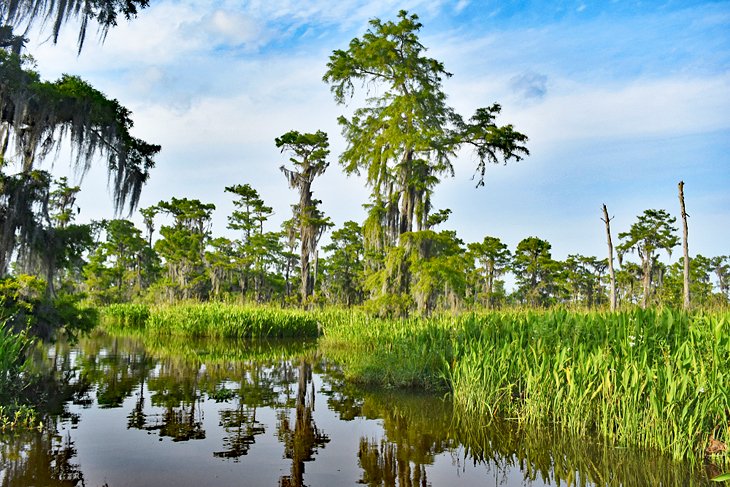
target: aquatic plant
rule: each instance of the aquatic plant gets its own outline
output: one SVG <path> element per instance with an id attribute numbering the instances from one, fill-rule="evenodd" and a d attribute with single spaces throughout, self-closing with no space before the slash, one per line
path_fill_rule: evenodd
<path id="1" fill-rule="evenodd" d="M 674 457 L 698 459 L 710 454 L 719 463 L 728 459 L 724 449 L 707 450 L 711 439 L 724 446 L 730 441 L 730 316 L 726 312 L 690 314 L 668 310 L 636 310 L 618 313 L 550 311 L 513 311 L 455 316 L 446 315 L 427 319 L 377 320 L 358 313 L 334 313 L 322 318 L 324 335 L 321 342 L 327 355 L 343 362 L 346 376 L 352 381 L 389 386 L 449 387 L 457 410 L 481 417 L 508 418 L 523 424 L 554 425 L 572 433 L 597 437 L 608 444 L 639 447 L 668 453 Z"/>
<path id="2" fill-rule="evenodd" d="M 258 306 L 250 306 L 221 303 L 196 303 L 192 302 L 169 306 L 148 306 L 135 304 L 120 304 L 108 306 L 101 311 L 108 325 L 122 328 L 143 329 L 147 332 L 164 335 L 182 335 L 196 337 L 255 338 L 317 337 L 318 331 L 317 318 L 312 314 L 304 311 Z"/>
<path id="3" fill-rule="evenodd" d="M 29 380 L 24 370 L 26 350 L 32 344 L 32 339 L 28 338 L 25 332 L 14 333 L 7 322 L 0 322 L 0 432 L 13 431 L 18 429 L 35 427 L 39 423 L 35 410 L 25 405 L 18 403 L 20 393 L 27 387 Z"/>

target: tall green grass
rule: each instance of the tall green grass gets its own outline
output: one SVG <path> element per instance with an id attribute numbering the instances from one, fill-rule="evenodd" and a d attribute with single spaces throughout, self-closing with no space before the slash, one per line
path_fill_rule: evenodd
<path id="1" fill-rule="evenodd" d="M 392 320 L 379 319 L 361 312 L 347 312 L 339 310 L 320 312 L 323 334 L 319 342 L 327 357 L 341 364 L 346 378 L 352 382 L 388 387 L 413 387 L 433 390 L 444 389 L 448 386 L 444 372 L 444 357 L 450 355 L 454 330 L 451 322 L 446 319 L 407 318 Z"/>
<path id="2" fill-rule="evenodd" d="M 667 453 L 676 458 L 702 458 L 711 436 L 730 445 L 730 313 L 711 314 L 637 310 L 618 313 L 565 312 L 559 311 L 514 311 L 393 321 L 375 320 L 359 314 L 323 320 L 325 353 L 343 361 L 348 376 L 356 381 L 387 385 L 407 385 L 450 388 L 458 412 L 479 417 L 508 418 L 524 424 L 554 425 L 573 433 L 598 437 L 610 444 L 641 447 Z"/>
<path id="3" fill-rule="evenodd" d="M 493 315 L 465 322 L 464 327 L 477 330 L 480 339 L 457 343 L 453 365 L 447 369 L 455 403 L 462 410 L 481 415 L 509 417 L 525 423 L 557 423 L 571 432 L 599 436 L 612 444 L 637 446 L 669 453 L 676 458 L 701 458 L 711 435 L 727 443 L 730 438 L 730 321 L 727 314 L 710 315 L 638 310 L 616 314 L 554 312 L 513 316 Z"/>
<path id="4" fill-rule="evenodd" d="M 28 338 L 24 332 L 14 333 L 7 322 L 0 322 L 0 432 L 12 431 L 18 429 L 35 427 L 37 423 L 37 416 L 34 410 L 21 402 L 21 394 L 28 384 L 30 379 L 24 370 L 26 352 L 32 343 L 32 339 Z"/>
<path id="5" fill-rule="evenodd" d="M 149 306 L 137 304 L 115 304 L 102 309 L 103 320 L 107 326 L 119 329 L 127 329 L 144 330 L 149 333 L 164 335 L 180 335 L 194 337 L 235 338 L 275 338 L 316 337 L 318 333 L 318 325 L 316 317 L 304 311 L 256 306 L 258 307 L 220 303 L 185 303 L 172 306 Z"/>
<path id="6" fill-rule="evenodd" d="M 320 345 L 328 358 L 341 364 L 346 377 L 351 381 L 388 387 L 411 387 L 450 391 L 459 414 L 513 420 L 523 424 L 548 425 L 576 434 L 593 436 L 609 444 L 638 447 L 667 453 L 676 458 L 702 458 L 711 438 L 730 445 L 730 312 L 687 313 L 664 310 L 634 310 L 615 313 L 523 310 L 391 320 L 376 319 L 361 312 L 332 309 L 310 312 L 210 303 L 152 307 L 121 305 L 107 307 L 103 313 L 117 328 L 142 330 L 158 335 L 234 338 L 314 337 L 321 326 Z"/>

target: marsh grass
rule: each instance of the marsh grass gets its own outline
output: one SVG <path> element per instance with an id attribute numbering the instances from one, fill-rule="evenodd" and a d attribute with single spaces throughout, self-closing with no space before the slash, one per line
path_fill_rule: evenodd
<path id="1" fill-rule="evenodd" d="M 341 364 L 347 381 L 384 387 L 409 387 L 450 392 L 456 412 L 482 418 L 499 418 L 536 426 L 546 425 L 612 445 L 635 447 L 669 454 L 677 459 L 702 459 L 712 437 L 722 445 L 730 445 L 730 312 L 688 313 L 667 310 L 630 310 L 617 313 L 519 310 L 387 320 L 375 318 L 361 312 L 333 308 L 311 312 L 210 303 L 144 308 L 118 306 L 105 309 L 104 314 L 120 328 L 141 330 L 159 336 L 238 338 L 314 337 L 321 328 L 320 346 L 327 358 Z M 711 460 L 728 464 L 728 452 L 718 452 Z"/>
<path id="2" fill-rule="evenodd" d="M 431 390 L 446 390 L 448 385 L 444 375 L 444 355 L 450 355 L 452 327 L 448 320 L 436 319 L 406 318 L 395 320 L 378 319 L 364 313 L 329 310 L 320 313 L 323 334 L 319 342 L 327 357 L 342 364 L 346 378 L 352 382 L 387 387 L 413 387 Z"/>
<path id="3" fill-rule="evenodd" d="M 456 411 L 482 418 L 504 418 L 531 425 L 552 425 L 575 434 L 597 438 L 608 444 L 637 447 L 667 453 L 676 458 L 702 459 L 711 437 L 725 444 L 730 443 L 730 315 L 726 313 L 685 313 L 668 310 L 635 310 L 617 313 L 552 311 L 513 311 L 438 317 L 427 319 L 379 320 L 355 313 L 323 319 L 324 335 L 321 341 L 327 355 L 343 362 L 348 378 L 354 381 L 388 386 L 412 386 L 450 389 Z M 714 461 L 727 462 L 727 453 L 714 456 Z"/>
<path id="4" fill-rule="evenodd" d="M 169 306 L 149 306 L 137 304 L 115 304 L 102 309 L 103 319 L 106 325 L 119 329 L 143 329 L 148 333 L 164 335 L 179 335 L 193 337 L 235 338 L 290 338 L 317 337 L 318 327 L 316 318 L 304 311 L 258 306 L 251 306 L 220 303 L 183 303 Z"/>
<path id="5" fill-rule="evenodd" d="M 316 348 L 316 341 L 312 339 L 278 339 L 274 340 L 260 339 L 242 339 L 195 337 L 180 335 L 164 335 L 147 333 L 143 330 L 131 331 L 127 329 L 116 329 L 109 327 L 105 331 L 98 330 L 83 343 L 92 348 L 84 349 L 87 354 L 96 354 L 100 343 L 106 343 L 110 340 L 123 340 L 125 349 L 144 350 L 144 353 L 156 359 L 184 363 L 205 363 L 211 366 L 227 366 L 234 363 L 250 362 L 267 363 L 296 360 L 302 357 L 311 355 Z"/>
<path id="6" fill-rule="evenodd" d="M 25 371 L 26 353 L 33 342 L 24 332 L 17 333 L 13 332 L 7 322 L 2 322 L 0 326 L 0 432 L 13 431 L 37 427 L 38 423 L 38 418 L 35 410 L 27 405 L 19 403 L 23 391 L 28 385 L 31 379 Z"/>

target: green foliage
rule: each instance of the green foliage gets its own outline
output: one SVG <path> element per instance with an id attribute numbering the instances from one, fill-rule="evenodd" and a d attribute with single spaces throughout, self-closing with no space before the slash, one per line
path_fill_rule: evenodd
<path id="1" fill-rule="evenodd" d="M 519 288 L 518 292 L 522 300 L 532 306 L 545 306 L 550 304 L 550 298 L 554 289 L 554 277 L 559 268 L 559 264 L 551 258 L 550 250 L 551 246 L 549 242 L 535 237 L 529 237 L 519 242 L 513 257 L 513 268 Z"/>
<path id="2" fill-rule="evenodd" d="M 438 233 L 431 230 L 405 233 L 401 236 L 401 246 L 406 250 L 411 278 L 411 294 L 417 306 L 419 313 L 427 315 L 437 309 L 458 309 L 458 304 L 465 291 L 467 262 L 464 257 L 463 243 L 453 231 L 443 231 Z"/>
<path id="3" fill-rule="evenodd" d="M 272 208 L 265 205 L 258 192 L 249 184 L 225 187 L 225 191 L 238 196 L 233 202 L 236 208 L 228 218 L 228 228 L 241 231 L 243 237 L 232 242 L 221 239 L 211 240 L 211 245 L 222 249 L 217 256 L 213 253 L 206 253 L 206 260 L 209 266 L 214 296 L 221 296 L 221 285 L 226 279 L 235 280 L 243 298 L 252 297 L 259 302 L 272 295 L 277 286 L 276 277 L 272 275 L 285 259 L 283 246 L 280 240 L 283 235 L 279 232 L 264 232 L 264 224 L 273 213 Z"/>
<path id="4" fill-rule="evenodd" d="M 168 277 L 167 286 L 167 294 L 170 301 L 195 297 L 199 299 L 206 297 L 209 291 L 207 274 L 204 261 L 205 249 L 209 239 L 212 212 L 216 207 L 212 204 L 205 204 L 196 199 L 178 198 L 173 197 L 169 202 L 161 201 L 155 206 L 155 211 L 168 214 L 173 217 L 173 224 L 168 226 L 164 225 L 160 228 L 162 238 L 156 242 L 155 249 L 165 261 Z"/>
<path id="5" fill-rule="evenodd" d="M 367 97 L 365 106 L 355 109 L 351 118 L 339 117 L 348 146 L 339 159 L 347 174 L 364 174 L 372 192 L 367 221 L 363 224 L 367 281 L 372 284 L 380 280 L 381 286 L 368 285 L 372 297 L 380 299 L 384 293 L 409 294 L 411 282 L 420 286 L 414 293 L 420 309 L 426 312 L 433 308 L 432 281 L 436 275 L 444 274 L 441 259 L 420 267 L 420 275 L 411 280 L 410 269 L 397 266 L 405 273 L 395 289 L 387 284 L 395 270 L 386 268 L 399 254 L 393 254 L 389 248 L 405 244 L 402 235 L 412 232 L 429 231 L 448 217 L 448 210 L 432 214 L 432 194 L 441 177 L 454 174 L 451 158 L 464 143 L 473 147 L 479 160 L 477 172 L 480 176 L 478 185 L 483 184 L 486 164 L 520 158 L 528 152 L 524 145 L 528 138 L 510 126 L 499 127 L 493 122 L 501 107 L 497 104 L 481 109 L 467 122 L 448 105 L 442 87 L 443 80 L 451 76 L 440 61 L 425 56 L 426 49 L 419 39 L 420 23 L 417 15 L 401 10 L 396 21 L 370 20 L 370 27 L 362 37 L 353 39 L 346 50 L 333 50 L 323 80 L 329 83 L 336 102 L 342 105 L 355 94 L 357 83 L 379 95 Z M 456 266 L 454 272 L 463 272 L 462 267 Z"/>
<path id="6" fill-rule="evenodd" d="M 711 480 L 715 482 L 726 482 L 730 481 L 730 473 L 726 473 L 712 478 Z"/>
<path id="7" fill-rule="evenodd" d="M 6 405 L 11 401 L 22 386 L 21 376 L 26 356 L 26 351 L 33 341 L 28 338 L 25 330 L 16 334 L 5 319 L 0 322 L 0 405 Z"/>
<path id="8" fill-rule="evenodd" d="M 362 302 L 364 296 L 363 283 L 363 258 L 364 248 L 361 228 L 356 222 L 346 221 L 342 228 L 332 232 L 331 243 L 322 249 L 329 253 L 326 264 L 325 285 L 325 291 L 331 303 L 344 304 L 348 306 Z"/>
<path id="9" fill-rule="evenodd" d="M 315 255 L 317 245 L 324 231 L 333 225 L 329 218 L 324 216 L 318 206 L 321 201 L 312 198 L 311 186 L 315 178 L 324 173 L 329 164 L 325 159 L 329 154 L 329 144 L 327 134 L 321 131 L 314 133 L 300 133 L 296 131 L 290 131 L 275 139 L 276 146 L 283 152 L 291 155 L 289 160 L 295 168 L 290 169 L 283 165 L 279 168 L 287 179 L 290 188 L 295 189 L 299 192 L 299 203 L 293 206 L 295 220 L 298 224 L 300 247 L 301 303 L 307 306 L 314 291 L 316 276 L 310 270 L 310 260 Z"/>
<path id="10" fill-rule="evenodd" d="M 505 273 L 510 265 L 511 259 L 511 254 L 506 245 L 498 237 L 486 236 L 482 242 L 468 244 L 468 248 L 469 252 L 467 258 L 477 262 L 481 267 L 476 268 L 474 273 L 479 282 L 476 287 L 483 290 L 480 294 L 478 291 L 476 301 L 481 302 L 492 308 L 498 303 L 495 294 L 495 282 L 496 278 Z"/>
<path id="11" fill-rule="evenodd" d="M 143 291 L 149 287 L 159 274 L 159 257 L 149 246 L 147 241 L 143 238 L 140 230 L 135 227 L 133 223 L 127 220 L 116 219 L 104 222 L 99 226 L 105 233 L 104 239 L 89 256 L 89 261 L 83 270 L 86 287 L 92 300 L 104 304 L 128 301 L 141 295 Z"/>
<path id="12" fill-rule="evenodd" d="M 22 393 L 29 385 L 33 378 L 26 372 L 26 354 L 33 343 L 24 330 L 16 334 L 8 322 L 0 317 L 0 433 L 10 432 L 21 429 L 30 429 L 38 426 L 39 422 L 35 410 L 21 402 Z"/>
<path id="13" fill-rule="evenodd" d="M 36 314 L 43 302 L 46 284 L 43 280 L 33 276 L 22 274 L 16 277 L 7 277 L 0 280 L 0 322 L 7 322 L 12 328 L 20 330 L 33 327 L 37 320 Z"/>
<path id="14" fill-rule="evenodd" d="M 0 405 L 0 433 L 14 432 L 21 430 L 29 430 L 33 429 L 42 430 L 43 423 L 39 421 L 37 412 L 31 407 L 24 405 L 16 405 L 8 406 Z"/>
<path id="15" fill-rule="evenodd" d="M 368 183 L 373 189 L 373 202 L 389 204 L 404 201 L 400 213 L 400 227 L 397 235 L 414 230 L 414 224 L 425 231 L 430 209 L 430 195 L 440 176 L 454 172 L 450 159 L 461 144 L 467 143 L 475 147 L 480 163 L 478 169 L 483 182 L 485 162 L 497 162 L 501 157 L 506 161 L 528 152 L 522 145 L 528 138 L 508 126 L 498 128 L 493 121 L 500 109 L 499 105 L 479 109 L 469 123 L 465 121 L 446 104 L 446 96 L 442 90 L 442 80 L 451 76 L 440 61 L 424 56 L 426 49 L 417 36 L 422 26 L 417 15 L 401 10 L 396 22 L 373 19 L 367 32 L 360 38 L 353 39 L 346 50 L 335 50 L 332 54 L 323 79 L 330 84 L 335 99 L 340 105 L 355 94 L 355 82 L 367 86 L 377 86 L 381 96 L 368 98 L 366 107 L 356 109 L 351 119 L 339 118 L 348 146 L 340 160 L 347 173 L 365 172 Z"/>
<path id="16" fill-rule="evenodd" d="M 318 323 L 315 317 L 303 311 L 278 309 L 270 307 L 255 307 L 218 303 L 185 303 L 172 306 L 158 306 L 148 307 L 140 305 L 118 304 L 102 309 L 102 313 L 107 323 L 116 328 L 144 329 L 148 333 L 163 335 L 180 335 L 193 337 L 260 338 L 317 337 L 318 331 Z"/>
<path id="17" fill-rule="evenodd" d="M 672 248 L 678 245 L 679 239 L 675 234 L 677 229 L 671 226 L 677 219 L 672 217 L 664 210 L 657 210 L 649 209 L 637 218 L 637 222 L 633 224 L 628 232 L 619 233 L 618 237 L 623 241 L 617 247 L 620 264 L 624 254 L 628 252 L 636 252 L 641 259 L 643 283 L 642 307 L 646 308 L 649 303 L 652 277 L 658 250 L 664 250 L 671 255 Z"/>
<path id="18" fill-rule="evenodd" d="M 710 434 L 719 427 L 725 440 L 730 433 L 727 429 L 730 379 L 723 365 L 730 360 L 730 346 L 727 315 L 687 315 L 682 313 L 633 311 L 619 314 L 570 314 L 562 312 L 507 317 L 489 316 L 482 322 L 471 325 L 480 338 L 463 343 L 449 372 L 455 401 L 458 406 L 474 413 L 516 418 L 522 422 L 533 423 L 556 422 L 566 429 L 579 434 L 598 435 L 615 444 L 639 446 L 666 452 L 677 458 L 702 458 Z"/>
<path id="19" fill-rule="evenodd" d="M 351 381 L 387 387 L 414 387 L 442 390 L 447 386 L 442 373 L 444 352 L 450 350 L 450 324 L 448 319 L 425 319 L 421 318 L 379 319 L 360 312 L 343 312 L 335 310 L 329 310 L 322 313 L 323 335 L 320 339 L 320 345 L 327 356 L 342 364 L 346 378 Z"/>
<path id="20" fill-rule="evenodd" d="M 160 146 L 148 143 L 131 135 L 132 122 L 131 112 L 114 99 L 110 99 L 86 82 L 75 76 L 64 75 L 56 82 L 42 82 L 36 72 L 28 68 L 29 60 L 0 50 L 0 105 L 4 106 L 0 120 L 15 137 L 15 148 L 17 153 L 22 156 L 23 172 L 31 171 L 33 164 L 60 147 L 67 135 L 76 154 L 75 164 L 87 170 L 96 155 L 105 156 L 116 207 L 120 211 L 127 203 L 132 210 L 137 205 L 142 187 L 149 176 L 149 171 L 154 165 L 154 157 L 160 150 Z"/>
<path id="21" fill-rule="evenodd" d="M 14 330 L 26 330 L 33 335 L 44 337 L 49 337 L 57 330 L 61 328 L 70 334 L 91 329 L 96 324 L 97 315 L 95 310 L 81 304 L 82 295 L 78 295 L 62 293 L 52 298 L 46 295 L 46 282 L 36 277 L 22 274 L 16 277 L 7 277 L 0 280 L 0 321 L 6 321 Z"/>
<path id="22" fill-rule="evenodd" d="M 416 385 L 420 387 L 451 388 L 457 411 L 479 417 L 507 417 L 526 424 L 552 424 L 579 435 L 596 435 L 613 444 L 658 450 L 679 458 L 701 459 L 711 435 L 726 444 L 730 441 L 730 377 L 726 366 L 730 361 L 730 315 L 636 310 L 618 313 L 572 313 L 558 310 L 548 312 L 518 311 L 426 319 L 379 320 L 355 313 L 323 315 L 323 345 L 328 355 L 344 362 L 346 375 L 356 381 L 386 385 Z"/>

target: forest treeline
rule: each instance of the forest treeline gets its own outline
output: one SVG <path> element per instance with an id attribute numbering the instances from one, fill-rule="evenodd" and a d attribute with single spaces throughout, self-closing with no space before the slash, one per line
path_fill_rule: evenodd
<path id="1" fill-rule="evenodd" d="M 28 322 L 28 309 L 40 309 L 39 303 L 53 301 L 47 322 L 80 317 L 73 304 L 83 300 L 99 305 L 135 301 L 172 303 L 183 300 L 232 300 L 285 305 L 360 305 L 377 314 L 391 316 L 507 306 L 609 308 L 608 259 L 575 253 L 561 261 L 553 258 L 549 241 L 530 235 L 511 249 L 496 236 L 485 236 L 482 241 L 466 243 L 453 231 L 440 229 L 452 211 L 432 207 L 432 196 L 441 178 L 454 176 L 453 157 L 462 147 L 474 150 L 477 186 L 483 185 L 487 165 L 521 159 L 529 154 L 526 136 L 509 125 L 497 125 L 500 104 L 479 108 L 467 119 L 448 105 L 442 82 L 451 75 L 440 61 L 428 57 L 418 35 L 421 26 L 416 15 L 401 11 L 395 21 L 372 20 L 366 33 L 331 54 L 323 80 L 330 86 L 335 102 L 341 105 L 377 86 L 378 92 L 339 120 L 347 146 L 337 161 L 346 174 L 362 175 L 370 192 L 365 222 L 348 221 L 336 229 L 311 188 L 315 180 L 329 168 L 330 151 L 327 133 L 288 131 L 273 142 L 282 153 L 282 182 L 294 191 L 291 217 L 279 228 L 271 226 L 272 209 L 246 180 L 225 188 L 236 208 L 227 218 L 233 239 L 213 234 L 210 226 L 215 205 L 190 198 L 172 198 L 141 210 L 143 229 L 123 218 L 77 224 L 76 196 L 81 188 L 36 166 L 66 139 L 74 147 L 74 163 L 81 171 L 100 159 L 107 164 L 116 210 L 134 211 L 161 147 L 131 136 L 131 112 L 79 78 L 66 75 L 54 82 L 41 81 L 31 58 L 22 53 L 25 40 L 6 25 L 0 33 L 0 105 L 2 116 L 2 163 L 0 167 L 0 276 L 0 292 L 5 316 Z M 682 306 L 684 262 L 666 265 L 659 258 L 679 245 L 675 220 L 666 210 L 648 209 L 618 235 L 615 284 L 618 306 Z M 693 306 L 727 306 L 730 256 L 693 256 L 688 267 Z M 1 13 L 9 20 L 26 18 L 34 12 L 16 8 Z M 112 9 L 115 14 L 134 15 L 135 11 Z M 328 245 L 319 245 L 324 233 L 330 232 Z M 106 20 L 101 9 L 90 19 Z M 624 257 L 634 253 L 638 264 Z"/>
<path id="2" fill-rule="evenodd" d="M 51 273 L 43 273 L 54 293 L 82 294 L 98 305 L 125 302 L 172 303 L 184 300 L 221 300 L 292 305 L 363 305 L 376 313 L 401 315 L 410 312 L 426 314 L 436 311 L 515 306 L 549 307 L 554 305 L 592 309 L 608 308 L 609 290 L 607 259 L 573 253 L 564 260 L 553 259 L 550 242 L 531 235 L 510 248 L 496 236 L 486 236 L 479 242 L 464 243 L 454 231 L 433 228 L 402 233 L 399 245 L 379 250 L 368 247 L 361 225 L 349 220 L 336 229 L 329 219 L 318 213 L 306 298 L 302 284 L 298 204 L 294 205 L 293 216 L 278 228 L 269 221 L 273 213 L 253 187 L 247 184 L 225 187 L 235 206 L 228 218 L 228 227 L 238 238 L 215 236 L 211 230 L 214 205 L 193 199 L 175 198 L 141 210 L 145 228 L 138 228 L 130 220 L 116 219 L 84 224 L 74 224 L 73 193 L 79 189 L 58 180 L 49 202 L 50 214 L 54 227 L 73 243 L 64 245 Z M 683 258 L 668 266 L 659 260 L 660 252 L 670 252 L 680 244 L 673 218 L 663 210 L 646 210 L 627 231 L 619 233 L 617 248 L 621 263 L 616 270 L 617 299 L 621 307 L 641 305 L 647 292 L 647 304 L 681 307 L 683 288 Z M 728 306 L 729 256 L 690 258 L 690 289 L 694 305 L 704 307 Z M 16 274 L 39 272 L 36 260 L 20 258 L 12 263 Z M 330 231 L 329 244 L 316 249 L 325 229 Z M 639 263 L 627 259 L 629 252 L 642 256 Z M 506 288 L 511 279 L 515 289 Z"/>

